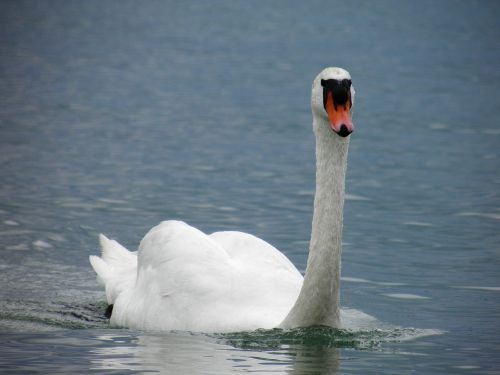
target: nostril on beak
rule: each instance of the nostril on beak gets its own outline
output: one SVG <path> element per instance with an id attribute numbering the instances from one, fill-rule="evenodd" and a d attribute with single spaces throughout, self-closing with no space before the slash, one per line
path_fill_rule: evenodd
<path id="1" fill-rule="evenodd" d="M 346 137 L 351 133 L 348 129 L 348 127 L 344 124 L 342 124 L 338 133 L 338 135 L 342 137 Z"/>

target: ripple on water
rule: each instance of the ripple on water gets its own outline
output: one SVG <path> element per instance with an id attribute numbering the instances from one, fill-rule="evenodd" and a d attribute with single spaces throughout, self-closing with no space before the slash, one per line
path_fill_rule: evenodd
<path id="1" fill-rule="evenodd" d="M 358 195 L 350 194 L 345 194 L 345 200 L 350 201 L 369 201 L 370 199 L 370 198 Z"/>
<path id="2" fill-rule="evenodd" d="M 344 277 L 344 276 L 340 279 L 344 282 L 361 283 L 378 285 L 383 286 L 403 286 L 407 285 L 405 283 L 389 282 L 382 282 L 374 281 L 362 278 L 352 277 Z"/>
<path id="3" fill-rule="evenodd" d="M 466 289 L 476 290 L 487 291 L 500 292 L 500 287 L 484 286 L 456 286 L 453 288 Z"/>
<path id="4" fill-rule="evenodd" d="M 13 220 L 5 220 L 4 219 L 3 224 L 10 226 L 18 226 L 21 225 L 17 222 Z"/>
<path id="5" fill-rule="evenodd" d="M 496 213 L 490 213 L 472 212 L 461 212 L 457 214 L 457 216 L 474 217 L 488 218 L 489 219 L 500 220 L 500 214 Z"/>
<path id="6" fill-rule="evenodd" d="M 425 227 L 430 227 L 434 226 L 433 224 L 425 222 L 411 221 L 407 221 L 409 222 L 404 222 L 401 224 L 408 226 Z"/>
<path id="7" fill-rule="evenodd" d="M 62 329 L 104 328 L 109 327 L 109 322 L 104 316 L 107 306 L 106 302 L 90 303 L 48 302 L 28 301 L 2 301 L 0 304 L 0 327 L 5 332 L 41 332 L 49 330 Z"/>
<path id="8" fill-rule="evenodd" d="M 48 249 L 53 247 L 51 244 L 45 241 L 41 240 L 37 240 L 33 242 L 33 246 L 36 248 L 41 249 Z"/>
<path id="9" fill-rule="evenodd" d="M 400 299 L 413 300 L 426 300 L 431 298 L 429 297 L 423 296 L 414 294 L 404 293 L 384 293 L 383 295 L 388 297 Z"/>

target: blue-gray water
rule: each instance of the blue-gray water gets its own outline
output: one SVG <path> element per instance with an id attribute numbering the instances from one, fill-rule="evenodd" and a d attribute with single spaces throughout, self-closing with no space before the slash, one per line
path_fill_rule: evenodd
<path id="1" fill-rule="evenodd" d="M 0 11 L 0 373 L 86 373 L 93 369 L 112 374 L 142 372 L 221 374 L 235 372 L 326 374 L 491 374 L 499 372 L 500 262 L 500 135 L 499 117 L 500 3 L 487 1 L 247 2 L 2 1 Z M 314 182 L 314 147 L 309 106 L 311 81 L 321 69 L 334 64 L 350 70 L 357 92 L 348 168 L 344 234 L 342 305 L 377 317 L 376 327 L 347 331 L 318 329 L 213 335 L 148 332 L 111 328 L 104 316 L 105 296 L 88 264 L 88 255 L 98 253 L 97 234 L 103 232 L 133 250 L 149 228 L 166 218 L 182 219 L 206 232 L 231 228 L 256 234 L 285 252 L 301 271 L 305 268 L 311 223 Z"/>

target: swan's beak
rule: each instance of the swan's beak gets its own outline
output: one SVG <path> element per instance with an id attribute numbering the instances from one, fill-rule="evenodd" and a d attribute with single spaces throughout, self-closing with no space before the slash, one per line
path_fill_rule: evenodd
<path id="1" fill-rule="evenodd" d="M 338 135 L 342 137 L 346 137 L 352 133 L 354 129 L 354 125 L 351 118 L 350 107 L 351 109 L 351 102 L 349 99 L 342 104 L 335 103 L 334 96 L 330 90 L 327 95 L 325 106 L 326 111 L 332 128 Z"/>

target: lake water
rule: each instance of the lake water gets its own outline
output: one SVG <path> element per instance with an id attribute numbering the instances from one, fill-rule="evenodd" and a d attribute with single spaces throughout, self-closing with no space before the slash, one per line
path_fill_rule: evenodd
<path id="1" fill-rule="evenodd" d="M 500 372 L 500 126 L 499 121 L 500 3 L 485 1 L 249 2 L 3 1 L 0 10 L 0 373 L 114 373 L 219 374 L 244 372 L 310 374 L 496 374 Z M 206 232 L 234 229 L 253 233 L 281 249 L 302 272 L 306 264 L 314 188 L 314 145 L 309 104 L 311 81 L 321 69 L 332 64 L 349 69 L 357 92 L 348 168 L 342 273 L 342 306 L 374 316 L 376 321 L 361 319 L 346 330 L 304 329 L 284 332 L 279 330 L 213 335 L 179 332 L 144 332 L 110 327 L 105 315 L 105 295 L 88 263 L 88 255 L 99 253 L 97 235 L 102 232 L 133 250 L 150 227 L 165 219 L 182 219 Z"/>

